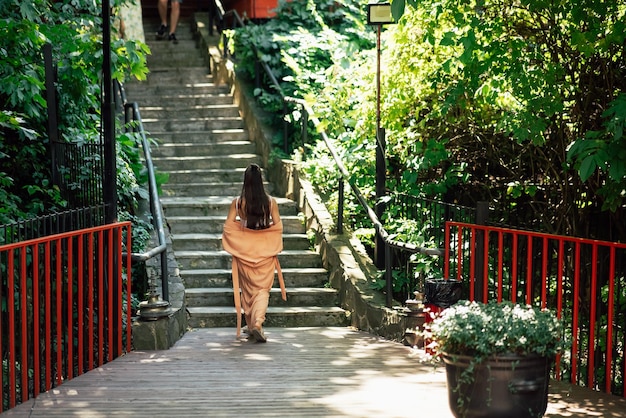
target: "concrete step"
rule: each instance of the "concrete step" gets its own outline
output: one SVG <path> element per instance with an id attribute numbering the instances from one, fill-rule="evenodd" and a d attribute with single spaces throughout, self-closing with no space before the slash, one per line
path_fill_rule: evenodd
<path id="1" fill-rule="evenodd" d="M 150 41 L 150 35 L 145 36 L 147 43 L 152 53 L 147 58 L 148 68 L 178 68 L 199 67 L 206 66 L 204 59 L 200 54 L 196 41 L 191 34 L 187 35 L 184 31 L 176 31 L 177 44 L 167 40 L 156 40 L 156 36 Z"/>
<path id="2" fill-rule="evenodd" d="M 145 105 L 140 108 L 142 119 L 174 119 L 183 115 L 187 118 L 196 119 L 210 117 L 214 118 L 221 117 L 235 118 L 239 117 L 239 110 L 237 106 L 233 104 L 219 104 L 217 105 L 211 104 L 176 106 L 172 106 L 168 103 L 162 103 L 161 105 L 155 106 L 151 106 Z"/>
<path id="3" fill-rule="evenodd" d="M 317 327 L 340 326 L 348 326 L 350 322 L 348 314 L 343 309 L 336 307 L 325 307 L 308 306 L 304 307 L 269 307 L 266 316 L 265 327 Z M 234 307 L 189 307 L 188 310 L 190 315 L 189 322 L 189 326 L 197 328 L 208 327 L 232 327 L 236 326 L 236 315 Z M 246 324 L 243 320 L 241 324 Z"/>
<path id="4" fill-rule="evenodd" d="M 214 129 L 209 131 L 205 130 L 197 131 L 172 132 L 156 131 L 150 131 L 151 137 L 156 138 L 161 144 L 170 143 L 201 143 L 212 142 L 235 141 L 245 141 L 249 140 L 249 135 L 247 131 L 243 129 Z"/>
<path id="5" fill-rule="evenodd" d="M 219 251 L 223 250 L 221 233 L 193 233 L 189 234 L 176 234 L 173 244 L 174 251 L 192 251 L 201 248 L 208 251 Z M 310 247 L 306 234 L 283 234 L 283 247 L 287 250 L 308 250 Z"/>
<path id="6" fill-rule="evenodd" d="M 162 119 L 156 118 L 147 118 L 142 115 L 143 123 L 146 130 L 151 133 L 157 131 L 181 132 L 207 130 L 205 131 L 232 129 L 245 129 L 244 123 L 241 118 L 235 116 L 225 117 L 213 116 L 208 116 L 192 118 L 182 118 L 180 114 L 177 118 Z"/>
<path id="7" fill-rule="evenodd" d="M 199 288 L 211 288 L 216 287 L 220 288 L 232 286 L 232 276 L 230 266 L 226 269 L 204 269 L 186 270 L 181 272 L 181 276 L 185 285 L 186 289 Z M 299 287 L 324 287 L 328 282 L 328 274 L 325 269 L 308 267 L 300 268 L 285 268 L 281 266 L 285 283 L 287 289 Z"/>
<path id="8" fill-rule="evenodd" d="M 164 158 L 158 157 L 152 159 L 158 171 L 163 172 L 174 170 L 178 170 L 182 168 L 188 170 L 203 169 L 201 170 L 216 169 L 235 169 L 245 167 L 251 163 L 255 163 L 259 164 L 261 160 L 257 154 L 247 153 L 241 154 L 231 155 L 230 158 L 224 158 L 220 156 L 178 157 L 168 157 Z"/>
<path id="9" fill-rule="evenodd" d="M 216 251 L 194 250 L 192 251 L 174 251 L 175 256 L 181 270 L 210 269 L 226 269 L 232 266 L 232 259 L 231 255 L 224 251 Z M 278 255 L 278 259 L 282 267 L 289 268 L 317 268 L 322 267 L 321 256 L 314 251 L 308 250 L 284 250 Z"/>
<path id="10" fill-rule="evenodd" d="M 160 25 L 160 20 L 157 16 L 155 19 L 148 19 L 144 16 L 143 21 L 144 32 L 147 44 L 151 47 L 158 43 L 164 43 L 169 42 L 166 40 L 158 40 L 156 37 L 156 33 Z M 184 18 L 181 16 L 177 25 L 176 32 L 177 38 L 180 41 L 184 41 L 195 40 L 195 37 L 191 29 L 191 18 L 189 17 Z M 143 5 L 141 6 L 144 8 L 147 6 Z"/>
<path id="11" fill-rule="evenodd" d="M 187 106 L 197 106 L 209 103 L 216 105 L 223 105 L 227 106 L 233 104 L 233 98 L 227 93 L 222 92 L 223 88 L 216 86 L 204 86 L 205 93 L 198 93 L 192 86 L 182 88 L 190 88 L 191 92 L 185 95 L 183 92 L 177 93 L 181 88 L 168 85 L 160 84 L 153 85 L 149 84 L 142 84 L 126 89 L 129 102 L 130 101 L 138 103 L 143 116 L 144 108 L 160 106 L 171 108 L 181 108 Z"/>
<path id="12" fill-rule="evenodd" d="M 147 62 L 148 68 L 170 68 L 175 69 L 206 66 L 205 59 L 201 55 L 196 42 L 192 36 L 177 30 L 176 36 L 179 42 L 176 44 L 173 42 L 165 40 L 150 40 L 150 35 L 146 36 L 147 43 L 151 50 L 151 54 L 147 56 Z"/>
<path id="13" fill-rule="evenodd" d="M 241 183 L 243 176 L 243 172 L 239 172 L 234 170 L 228 170 L 210 169 L 208 170 L 198 169 L 196 170 L 176 170 L 168 172 L 169 176 L 167 184 L 172 184 L 189 183 L 196 181 L 203 183 L 230 183 L 237 182 Z"/>
<path id="14" fill-rule="evenodd" d="M 167 208 L 165 211 L 167 222 L 173 234 L 202 233 L 217 233 L 222 231 L 227 212 L 220 216 L 171 216 L 167 215 Z M 305 228 L 300 217 L 296 216 L 286 216 L 281 218 L 283 225 L 283 234 L 305 234 Z"/>
<path id="15" fill-rule="evenodd" d="M 330 288 L 287 288 L 287 301 L 282 301 L 281 292 L 277 280 L 274 286 L 271 290 L 269 306 L 278 307 L 287 307 L 312 306 L 327 307 L 336 306 L 338 302 L 337 290 Z M 233 307 L 234 296 L 233 287 L 226 287 L 224 288 L 196 288 L 186 289 L 186 299 L 188 307 L 216 306 Z"/>
<path id="16" fill-rule="evenodd" d="M 162 105 L 172 101 L 172 106 L 179 105 L 189 106 L 199 101 L 199 104 L 213 103 L 212 98 L 228 103 L 232 103 L 233 99 L 229 94 L 227 88 L 223 86 L 219 86 L 210 81 L 199 80 L 195 82 L 187 83 L 159 83 L 158 80 L 154 82 L 150 80 L 134 81 L 124 86 L 130 101 L 136 101 L 140 103 L 145 103 L 146 106 L 153 105 Z"/>
<path id="17" fill-rule="evenodd" d="M 200 66 L 204 64 L 204 59 L 194 54 L 190 54 L 188 50 L 175 50 L 180 45 L 172 45 L 171 50 L 166 53 L 161 52 L 159 55 L 152 55 L 148 56 L 147 61 L 148 66 L 157 67 L 161 67 L 172 62 L 175 62 L 172 67 L 177 68 L 193 66 Z"/>
<path id="18" fill-rule="evenodd" d="M 144 86 L 172 86 L 177 85 L 179 86 L 192 85 L 200 83 L 204 84 L 209 83 L 218 91 L 220 90 L 225 93 L 229 91 L 226 85 L 220 87 L 215 84 L 212 75 L 209 70 L 205 65 L 195 67 L 182 67 L 175 68 L 150 66 L 150 71 L 147 75 L 147 79 L 142 81 L 133 81 L 131 86 L 139 85 Z"/>
<path id="19" fill-rule="evenodd" d="M 208 141 L 204 143 L 163 143 L 151 150 L 153 157 L 196 157 L 204 155 L 209 156 L 226 156 L 234 154 L 253 154 L 256 150 L 256 146 L 252 143 L 248 141 L 228 141 L 218 142 Z"/>
<path id="20" fill-rule="evenodd" d="M 207 190 L 217 190 L 227 196 L 237 195 L 241 190 L 241 182 L 232 183 L 212 182 L 203 183 L 199 182 L 187 183 L 181 183 L 169 182 L 161 187 L 163 196 L 202 196 L 206 195 Z M 273 194 L 273 184 L 266 184 L 265 187 L 266 192 Z"/>
<path id="21" fill-rule="evenodd" d="M 237 193 L 231 196 L 214 196 L 192 197 L 162 197 L 161 202 L 165 212 L 168 217 L 183 216 L 191 217 L 200 216 L 216 216 L 225 218 L 232 200 L 239 195 L 240 189 Z M 277 197 L 276 199 L 283 222 L 292 221 L 291 217 L 287 220 L 286 216 L 293 217 L 294 221 L 299 211 L 296 203 L 290 199 Z M 243 177 L 243 168 L 240 172 L 241 177 L 240 182 Z M 298 217 L 301 224 L 303 220 Z"/>

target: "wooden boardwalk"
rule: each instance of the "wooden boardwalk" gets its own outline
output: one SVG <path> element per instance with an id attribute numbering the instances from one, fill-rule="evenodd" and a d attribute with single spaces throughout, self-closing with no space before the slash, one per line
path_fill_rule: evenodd
<path id="1" fill-rule="evenodd" d="M 234 339 L 234 329 L 215 328 L 190 330 L 171 350 L 162 351 L 132 352 L 0 415 L 2 417 L 214 417 L 274 416 L 287 417 L 414 417 L 445 418 L 452 416 L 448 406 L 444 368 L 421 363 L 419 352 L 408 347 L 348 328 L 270 328 L 266 330 L 268 342 L 264 344 Z M 552 386 L 547 417 L 626 417 L 626 400 L 559 383 Z"/>

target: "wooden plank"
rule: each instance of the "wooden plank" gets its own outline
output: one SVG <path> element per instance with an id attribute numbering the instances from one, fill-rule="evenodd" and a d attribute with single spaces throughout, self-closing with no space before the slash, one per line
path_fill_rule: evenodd
<path id="1" fill-rule="evenodd" d="M 126 416 L 139 417 L 174 416 L 186 417 L 197 416 L 225 417 L 246 415 L 303 417 L 364 416 L 406 417 L 414 415 L 416 402 L 432 399 L 433 393 L 443 394 L 438 404 L 436 417 L 450 417 L 446 396 L 444 370 L 419 365 L 409 356 L 411 348 L 347 328 L 266 328 L 268 343 L 262 344 L 242 339 L 236 341 L 233 327 L 190 330 L 170 351 L 132 352 L 88 373 L 65 383 L 59 387 L 5 413 L 7 417 L 79 416 L 84 417 Z M 431 389 L 424 388 L 426 382 L 432 383 Z"/>
<path id="2" fill-rule="evenodd" d="M 44 394 L 0 415 L 6 417 L 231 417 L 247 416 L 316 417 L 419 417 L 452 418 L 448 403 L 444 368 L 432 366 L 419 361 L 419 352 L 408 347 L 348 328 L 270 328 L 266 329 L 267 343 L 261 344 L 241 339 L 236 341 L 233 328 L 195 329 L 186 333 L 172 349 L 160 351 L 132 352 L 86 374 L 79 376 Z M 545 417 L 625 416 L 626 399 L 554 382 L 550 391 L 550 404 Z"/>

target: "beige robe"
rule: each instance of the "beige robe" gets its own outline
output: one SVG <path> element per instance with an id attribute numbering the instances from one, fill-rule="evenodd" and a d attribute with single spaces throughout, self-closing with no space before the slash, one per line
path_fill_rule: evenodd
<path id="1" fill-rule="evenodd" d="M 239 221 L 225 222 L 222 239 L 223 248 L 232 255 L 232 271 L 234 295 L 234 300 L 237 316 L 237 337 L 240 337 L 242 308 L 245 316 L 246 323 L 251 331 L 256 323 L 263 324 L 269 301 L 269 293 L 274 281 L 274 273 L 277 272 L 283 300 L 286 300 L 286 291 L 280 265 L 277 256 L 283 249 L 282 233 L 283 229 L 282 222 L 273 225 L 266 229 L 256 230 L 243 227 Z"/>

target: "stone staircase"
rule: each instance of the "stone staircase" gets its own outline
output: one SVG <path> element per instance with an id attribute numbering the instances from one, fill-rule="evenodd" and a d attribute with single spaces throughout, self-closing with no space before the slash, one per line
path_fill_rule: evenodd
<path id="1" fill-rule="evenodd" d="M 145 128 L 151 137 L 158 139 L 159 145 L 151 150 L 157 171 L 169 173 L 169 182 L 162 187 L 161 200 L 172 238 L 172 246 L 185 288 L 185 301 L 190 316 L 189 327 L 234 327 L 236 323 L 231 276 L 231 257 L 222 249 L 221 232 L 230 202 L 240 193 L 244 170 L 250 162 L 263 163 L 250 140 L 244 124 L 227 85 L 215 86 L 191 32 L 189 17 L 183 17 L 177 31 L 178 45 L 164 40 L 156 41 L 154 33 L 159 21 L 144 18 L 146 41 L 153 52 L 148 61 L 150 72 L 147 81 L 130 83 L 126 88 L 128 99 L 139 103 Z M 287 289 L 287 302 L 281 300 L 277 282 L 271 293 L 266 326 L 285 327 L 340 326 L 349 324 L 345 311 L 337 306 L 338 297 L 335 290 L 326 286 L 328 275 L 322 265 L 320 255 L 311 249 L 297 203 L 277 196 L 284 228 L 284 250 L 279 256 Z M 266 184 L 266 190 L 272 195 L 272 184 Z"/>

